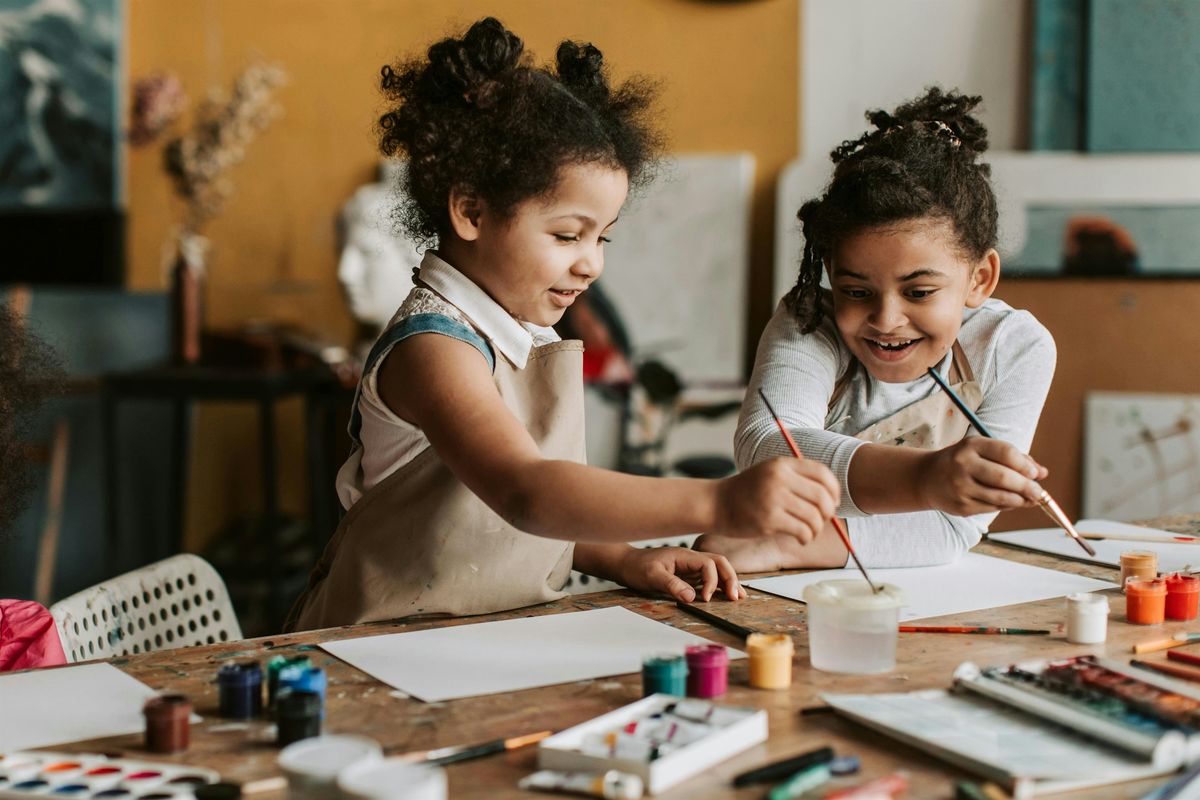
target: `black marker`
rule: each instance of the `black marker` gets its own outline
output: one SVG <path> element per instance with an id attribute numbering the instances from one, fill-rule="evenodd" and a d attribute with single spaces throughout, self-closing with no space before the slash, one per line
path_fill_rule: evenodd
<path id="1" fill-rule="evenodd" d="M 742 787 L 758 783 L 769 782 L 789 777 L 796 773 L 816 765 L 826 764 L 833 760 L 833 751 L 831 747 L 823 747 L 794 757 L 773 763 L 743 773 L 735 777 L 733 781 L 733 786 Z"/>

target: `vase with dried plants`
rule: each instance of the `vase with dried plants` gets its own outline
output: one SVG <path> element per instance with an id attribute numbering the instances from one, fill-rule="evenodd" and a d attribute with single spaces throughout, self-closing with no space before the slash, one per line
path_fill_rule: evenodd
<path id="1" fill-rule="evenodd" d="M 171 296 L 172 332 L 172 356 L 175 363 L 194 364 L 200 360 L 204 307 L 204 286 L 209 242 L 204 232 L 208 223 L 217 216 L 234 189 L 227 172 L 244 158 L 247 147 L 282 111 L 272 98 L 275 90 L 286 82 L 286 73 L 277 65 L 255 61 L 236 78 L 229 95 L 215 89 L 197 108 L 191 123 L 184 132 L 168 137 L 163 147 L 163 166 L 185 207 L 182 221 L 175 227 L 165 249 Z M 135 146 L 158 139 L 175 124 L 188 104 L 177 77 L 162 73 L 140 80 L 134 85 L 133 120 L 129 138 Z"/>

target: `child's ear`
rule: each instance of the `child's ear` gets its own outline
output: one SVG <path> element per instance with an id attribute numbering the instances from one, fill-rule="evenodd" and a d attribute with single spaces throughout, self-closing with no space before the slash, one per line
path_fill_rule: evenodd
<path id="1" fill-rule="evenodd" d="M 481 204 L 478 198 L 472 193 L 459 189 L 452 189 L 449 196 L 448 207 L 451 226 L 458 237 L 466 241 L 475 241 L 479 236 L 480 230 Z"/>
<path id="2" fill-rule="evenodd" d="M 995 249 L 991 249 L 974 266 L 970 280 L 970 284 L 965 304 L 969 308 L 978 308 L 992 295 L 998 283 L 1000 275 L 1000 261 L 998 253 Z"/>

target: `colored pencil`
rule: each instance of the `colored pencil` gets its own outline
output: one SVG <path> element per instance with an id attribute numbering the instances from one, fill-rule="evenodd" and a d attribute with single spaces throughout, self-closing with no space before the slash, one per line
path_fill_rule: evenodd
<path id="1" fill-rule="evenodd" d="M 1143 536 L 1111 534 L 1089 533 L 1080 533 L 1086 540 L 1108 540 L 1138 542 L 1184 544 L 1200 544 L 1200 537 L 1184 536 Z"/>
<path id="2" fill-rule="evenodd" d="M 833 751 L 831 747 L 823 747 L 790 758 L 768 764 L 739 774 L 733 780 L 733 786 L 741 787 L 778 780 L 789 777 L 812 766 L 829 763 L 833 758 Z"/>
<path id="3" fill-rule="evenodd" d="M 550 736 L 553 732 L 548 730 L 521 736 L 494 740 L 477 745 L 453 746 L 430 750 L 405 753 L 400 758 L 410 761 L 441 765 L 450 764 L 516 749 L 536 743 Z"/>
<path id="4" fill-rule="evenodd" d="M 1129 665 L 1158 672 L 1173 677 L 1193 682 L 1200 682 L 1200 669 L 1179 665 L 1160 662 L 1151 662 L 1136 660 L 1131 660 Z"/>
<path id="5" fill-rule="evenodd" d="M 930 633 L 975 634 L 1039 635 L 1051 634 L 1051 630 L 1041 629 L 1032 629 L 980 626 L 910 626 L 900 625 L 899 632 Z"/>
<path id="6" fill-rule="evenodd" d="M 1167 657 L 1170 660 L 1177 661 L 1194 665 L 1200 666 L 1200 656 L 1195 654 L 1177 650 L 1168 650 Z"/>
<path id="7" fill-rule="evenodd" d="M 871 580 L 865 568 L 859 559 L 842 524 L 841 520 L 835 515 L 830 519 L 848 552 L 866 581 L 874 593 L 878 593 L 879 589 Z M 803 461 L 803 455 L 771 404 L 761 386 L 758 391 L 795 458 Z"/>
<path id="8" fill-rule="evenodd" d="M 1169 638 L 1136 643 L 1132 648 L 1133 654 L 1143 654 L 1200 642 L 1200 634 L 1184 633 L 1173 636 Z"/>
<path id="9" fill-rule="evenodd" d="M 1096 552 L 1082 537 L 1054 499 L 1045 489 L 1039 486 L 1042 493 L 1039 501 L 1039 505 L 1045 513 L 1069 534 L 1089 555 L 1095 557 Z M 995 438 L 983 423 L 974 413 L 957 395 L 938 373 L 934 367 L 929 367 L 927 371 L 937 384 L 948 396 L 954 404 L 966 417 L 972 426 L 983 436 L 987 438 Z"/>
<path id="10" fill-rule="evenodd" d="M 722 629 L 744 639 L 758 631 L 738 624 L 729 620 L 706 611 L 692 604 L 676 601 L 677 608 L 714 626 Z"/>

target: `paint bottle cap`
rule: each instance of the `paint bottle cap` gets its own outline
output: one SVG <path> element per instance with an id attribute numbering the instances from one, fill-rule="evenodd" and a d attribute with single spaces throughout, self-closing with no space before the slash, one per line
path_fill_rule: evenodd
<path id="1" fill-rule="evenodd" d="M 1109 601 L 1107 597 L 1093 592 L 1077 592 L 1066 597 L 1069 608 L 1084 613 L 1102 613 L 1107 615 L 1109 611 Z"/>
<path id="2" fill-rule="evenodd" d="M 687 669 L 687 663 L 685 657 L 680 654 L 656 654 L 645 658 L 642 665 L 646 669 L 653 670 L 656 674 L 673 675 L 679 674 L 686 675 Z"/>
<path id="3" fill-rule="evenodd" d="M 367 737 L 355 735 L 329 735 L 304 739 L 286 747 L 279 754 L 278 765 L 288 780 L 291 791 L 301 794 L 323 787 L 332 789 L 340 772 L 348 767 L 360 763 L 368 763 L 382 760 L 382 749 L 379 743 Z"/>
<path id="4" fill-rule="evenodd" d="M 803 600 L 809 604 L 816 603 L 826 606 L 836 606 L 849 609 L 862 610 L 900 608 L 904 602 L 904 595 L 899 587 L 889 584 L 877 584 L 879 591 L 873 591 L 869 584 L 861 580 L 828 580 L 812 584 L 806 587 L 803 593 Z"/>
<path id="5" fill-rule="evenodd" d="M 746 638 L 746 651 L 753 651 L 757 654 L 783 656 L 790 658 L 794 651 L 794 644 L 792 638 L 785 634 L 772 634 L 754 633 Z"/>
<path id="6" fill-rule="evenodd" d="M 1129 550 L 1120 553 L 1120 561 L 1122 565 L 1139 566 L 1156 563 L 1158 554 L 1153 551 L 1137 550 Z"/>
<path id="7" fill-rule="evenodd" d="M 1194 576 L 1175 573 L 1166 577 L 1166 583 L 1168 592 L 1173 593 L 1194 593 L 1200 591 L 1200 578 Z"/>
<path id="8" fill-rule="evenodd" d="M 388 758 L 377 762 L 357 764 L 344 769 L 337 778 L 337 785 L 343 796 L 352 800 L 445 800 L 447 796 L 447 780 L 445 770 L 439 767 L 412 763 L 399 758 Z"/>
<path id="9" fill-rule="evenodd" d="M 192 709 L 191 702 L 187 696 L 180 694 L 168 694 L 154 697 L 148 700 L 144 705 L 143 712 L 146 717 L 155 720 L 169 721 L 179 719 L 189 720 Z"/>
<path id="10" fill-rule="evenodd" d="M 713 644 L 688 646 L 685 651 L 687 663 L 690 669 L 709 668 L 724 666 L 728 664 L 728 653 L 725 646 Z"/>
<path id="11" fill-rule="evenodd" d="M 247 687 L 262 684 L 262 671 L 259 662 L 250 660 L 231 663 L 223 665 L 218 671 L 218 681 L 222 686 L 231 687 Z"/>
<path id="12" fill-rule="evenodd" d="M 1167 588 L 1167 582 L 1160 578 L 1144 578 L 1130 577 L 1126 582 L 1125 586 L 1127 594 L 1148 595 L 1152 596 L 1159 595 L 1165 595 Z"/>

